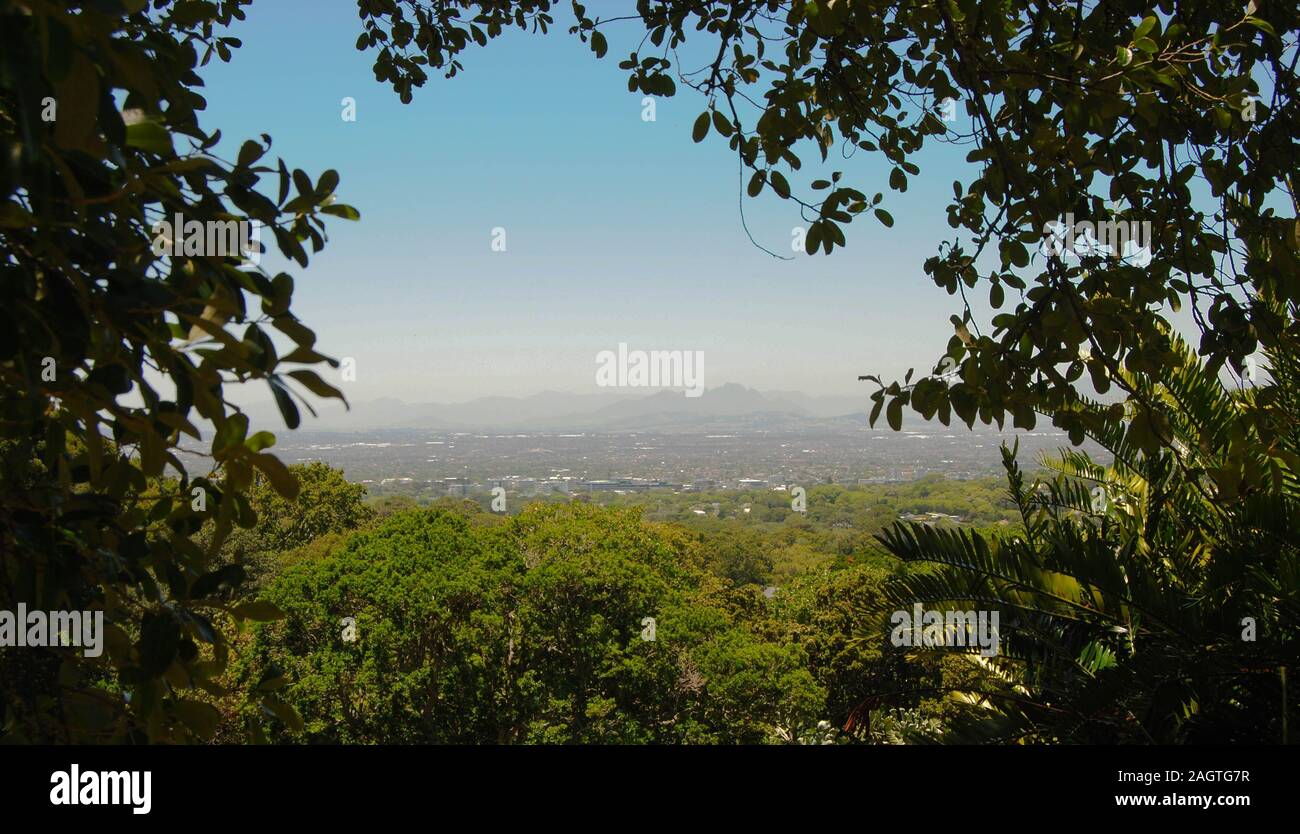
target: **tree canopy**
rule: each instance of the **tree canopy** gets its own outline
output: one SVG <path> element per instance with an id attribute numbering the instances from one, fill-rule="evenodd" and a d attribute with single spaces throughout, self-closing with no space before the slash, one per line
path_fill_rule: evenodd
<path id="1" fill-rule="evenodd" d="M 229 566 L 214 568 L 214 558 L 229 530 L 255 518 L 244 493 L 259 472 L 288 498 L 297 492 L 295 479 L 269 449 L 275 435 L 250 428 L 248 417 L 226 399 L 226 385 L 258 380 L 269 386 L 290 429 L 299 425 L 300 387 L 320 397 L 342 397 L 311 368 L 334 362 L 314 349 L 315 335 L 290 312 L 294 281 L 288 273 L 268 274 L 238 255 L 158 255 L 154 244 L 159 220 L 263 224 L 282 253 L 304 268 L 325 243 L 325 217 L 357 218 L 357 211 L 337 200 L 338 173 L 309 174 L 267 158 L 271 137 L 248 138 L 232 161 L 215 155 L 222 132 L 202 126 L 201 70 L 211 59 L 228 60 L 240 41 L 218 33 L 243 18 L 240 0 L 77 3 L 7 0 L 0 4 L 0 444 L 6 470 L 0 512 L 3 564 L 0 603 L 9 609 L 19 600 L 48 609 L 103 609 L 107 620 L 107 651 L 96 663 L 67 650 L 47 654 L 45 672 L 24 675 L 25 690 L 6 705 L 5 733 L 28 741 L 188 737 L 185 689 L 219 674 L 223 649 L 212 615 L 222 607 L 239 617 L 260 616 L 257 606 L 231 608 L 211 595 L 237 577 Z M 182 438 L 209 444 L 209 467 L 180 459 Z M 130 693 L 130 704 L 86 690 L 105 674 Z M 191 538 L 206 521 L 216 529 L 205 552 Z M 281 356 L 267 331 L 282 333 L 295 347 Z"/>
<path id="2" fill-rule="evenodd" d="M 356 535 L 338 553 L 296 566 L 276 580 L 267 595 L 288 616 L 261 628 L 243 676 L 250 685 L 283 678 L 282 698 L 302 715 L 302 722 L 276 723 L 276 731 L 297 740 L 361 743 L 665 743 L 751 743 L 775 740 L 774 727 L 796 736 L 816 723 L 824 695 L 806 668 L 801 649 L 759 638 L 711 598 L 710 584 L 688 567 L 689 538 L 639 521 L 636 511 L 602 510 L 577 503 L 564 507 L 536 505 L 498 527 L 475 527 L 448 510 L 414 510 L 394 515 L 373 531 Z"/>

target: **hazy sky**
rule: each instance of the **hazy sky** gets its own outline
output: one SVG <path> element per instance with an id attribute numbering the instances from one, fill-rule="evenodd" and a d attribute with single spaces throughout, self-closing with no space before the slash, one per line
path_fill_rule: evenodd
<path id="1" fill-rule="evenodd" d="M 763 389 L 868 395 L 858 373 L 900 375 L 910 366 L 928 370 L 942 353 L 960 304 L 926 278 L 921 263 L 953 234 L 944 217 L 954 178 L 968 179 L 962 148 L 936 146 L 917 160 L 923 171 L 904 196 L 889 192 L 881 158 L 861 153 L 850 161 L 835 157 L 823 168 L 805 153 L 804 182 L 836 168 L 868 195 L 882 190 L 896 222 L 891 230 L 864 216 L 846 229 L 849 247 L 832 255 L 776 260 L 750 244 L 740 223 L 738 161 L 717 134 L 697 146 L 689 132 L 705 101 L 680 85 L 677 97 L 657 100 L 655 122 L 643 121 L 641 95 L 629 93 L 617 63 L 644 35 L 634 22 L 614 24 L 603 61 L 567 32 L 567 9 L 557 9 L 557 26 L 547 37 L 515 32 L 463 54 L 464 72 L 451 81 L 435 75 L 407 106 L 372 76 L 372 56 L 354 50 L 359 27 L 355 4 L 346 0 L 260 0 L 233 32 L 245 43 L 228 66 L 215 61 L 203 70 L 209 104 L 203 124 L 223 129 L 222 155 L 232 158 L 239 142 L 265 132 L 274 138 L 272 152 L 314 176 L 331 167 L 341 172 L 339 198 L 361 210 L 362 222 L 332 221 L 330 244 L 306 271 L 291 265 L 296 284 L 294 310 L 317 334 L 324 353 L 356 359 L 357 379 L 344 388 L 354 402 L 389 396 L 411 401 L 457 401 L 490 394 L 528 395 L 546 389 L 593 393 L 597 353 L 627 342 L 631 348 L 702 350 L 706 386 L 735 382 Z M 789 256 L 797 208 L 767 193 L 744 204 L 749 227 L 760 244 Z M 341 99 L 356 99 L 356 122 L 341 120 Z M 491 251 L 493 228 L 505 228 L 507 252 Z M 601 1 L 598 7 L 608 17 L 627 4 Z M 263 264 L 275 272 L 283 263 L 274 256 Z"/>

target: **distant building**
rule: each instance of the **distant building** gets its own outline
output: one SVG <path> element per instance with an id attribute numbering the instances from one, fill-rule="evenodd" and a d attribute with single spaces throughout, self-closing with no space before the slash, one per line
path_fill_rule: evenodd
<path id="1" fill-rule="evenodd" d="M 594 492 L 643 492 L 655 489 L 666 489 L 672 487 L 668 482 L 661 480 L 651 480 L 635 478 L 619 478 L 613 479 L 590 480 L 580 483 L 583 489 Z"/>
<path id="2" fill-rule="evenodd" d="M 945 522 L 956 524 L 962 523 L 963 518 L 956 515 L 933 512 L 928 512 L 924 513 L 904 513 L 899 516 L 901 521 L 914 522 L 930 525 Z"/>

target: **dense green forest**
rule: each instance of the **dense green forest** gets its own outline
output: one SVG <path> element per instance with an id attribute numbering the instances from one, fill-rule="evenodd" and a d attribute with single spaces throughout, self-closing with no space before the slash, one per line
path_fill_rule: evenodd
<path id="1" fill-rule="evenodd" d="M 805 512 L 795 512 L 783 491 L 626 495 L 521 501 L 513 514 L 491 512 L 487 501 L 445 498 L 424 506 L 409 498 L 373 497 L 322 462 L 293 467 L 301 492 L 290 502 L 259 478 L 248 495 L 258 523 L 229 537 L 221 552 L 284 617 L 236 635 L 226 689 L 210 718 L 214 737 L 330 742 L 877 743 L 992 737 L 1052 741 L 1140 741 L 1149 731 L 1089 691 L 1099 672 L 1119 668 L 1127 630 L 1083 630 L 1068 597 L 1083 590 L 1072 575 L 1019 561 L 1027 540 L 1070 549 L 1045 564 L 1088 558 L 1139 516 L 1120 500 L 1102 509 L 1091 490 L 1099 480 L 1068 450 L 1029 486 L 1008 448 L 1008 481 L 949 482 L 937 476 L 906 484 L 810 488 Z M 986 599 L 996 591 L 1004 598 L 1008 637 L 1024 647 L 993 662 L 977 652 L 892 645 L 888 617 L 918 600 Z M 1250 698 L 1267 697 L 1275 683 L 1264 676 L 1249 676 L 1195 715 L 1170 717 L 1165 740 L 1226 737 L 1259 742 L 1280 731 L 1281 715 L 1259 714 L 1262 724 L 1240 726 Z M 1146 584 L 1157 577 L 1134 572 L 1132 597 L 1171 628 L 1233 632 L 1248 612 L 1272 633 L 1282 613 L 1265 614 L 1249 595 L 1189 611 L 1185 598 Z M 1221 645 L 1205 655 L 1207 679 L 1255 651 L 1243 644 L 1227 661 Z M 1149 703 L 1149 682 L 1109 680 L 1106 691 Z M 1154 652 L 1180 649 L 1160 620 L 1147 628 Z M 1041 690 L 1031 693 L 1019 676 L 1041 661 Z M 897 521 L 931 511 L 968 520 Z M 1024 714 L 1006 714 L 992 700 L 1012 696 Z M 1008 566 L 981 571 L 978 560 L 1000 559 Z M 1107 600 L 1100 599 L 1095 622 L 1108 623 Z M 1243 581 L 1237 592 L 1268 593 Z M 266 723 L 267 698 L 277 718 Z"/>
<path id="2" fill-rule="evenodd" d="M 605 508 L 588 499 L 523 502 L 513 515 L 497 514 L 474 501 L 446 498 L 422 507 L 412 499 L 368 498 L 337 469 L 315 463 L 291 468 L 301 486 L 297 499 L 288 502 L 260 479 L 249 494 L 259 522 L 227 540 L 224 557 L 247 567 L 251 580 L 285 616 L 238 637 L 216 737 L 237 739 L 245 729 L 276 740 L 349 742 L 823 743 L 892 742 L 939 731 L 953 715 L 975 711 L 965 700 L 938 696 L 942 683 L 970 678 L 980 667 L 974 656 L 893 651 L 880 629 L 887 581 L 907 570 L 873 538 L 901 512 L 943 511 L 990 519 L 1015 513 L 1003 484 L 940 480 L 876 487 L 814 486 L 802 514 L 779 492 L 613 496 Z M 268 691 L 297 714 L 266 726 L 248 694 Z M 697 516 L 692 507 L 717 505 L 717 515 Z"/>
<path id="3" fill-rule="evenodd" d="M 647 521 L 676 522 L 690 527 L 714 556 L 710 566 L 713 571 L 738 583 L 778 584 L 817 567 L 836 567 L 877 558 L 886 554 L 874 536 L 899 519 L 910 518 L 943 526 L 961 523 L 979 528 L 999 527 L 1021 519 L 1007 495 L 1005 483 L 996 480 L 954 481 L 933 474 L 915 482 L 848 486 L 822 484 L 805 489 L 803 510 L 795 511 L 791 495 L 784 490 L 654 491 L 640 494 L 592 493 L 578 499 L 603 506 L 638 507 Z M 383 511 L 416 504 L 411 499 L 383 497 L 371 503 Z M 538 499 L 510 495 L 506 507 L 518 506 L 536 499 L 564 504 L 571 499 L 561 496 Z M 476 505 L 491 512 L 491 497 L 477 496 Z"/>

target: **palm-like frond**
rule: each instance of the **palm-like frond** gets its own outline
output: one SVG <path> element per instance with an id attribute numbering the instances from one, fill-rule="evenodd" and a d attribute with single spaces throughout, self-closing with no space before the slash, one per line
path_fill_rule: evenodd
<path id="1" fill-rule="evenodd" d="M 1300 602 L 1300 491 L 1298 478 L 1300 359 L 1269 354 L 1270 382 L 1244 390 L 1226 385 L 1176 336 L 1169 337 L 1177 362 L 1158 378 L 1122 371 L 1124 386 L 1162 409 L 1169 435 L 1159 450 L 1141 452 L 1127 427 L 1101 422 L 1088 434 L 1113 456 L 1111 464 L 1098 463 L 1078 450 L 1064 450 L 1041 461 L 1049 476 L 1027 484 L 1013 449 L 1003 449 L 1010 496 L 1023 518 L 1023 535 L 989 538 L 974 532 L 898 523 L 877 537 L 889 551 L 913 566 L 890 584 L 886 598 L 902 610 L 917 602 L 939 610 L 997 610 L 1001 617 L 1001 656 L 986 660 L 979 687 L 962 689 L 962 699 L 986 707 L 949 731 L 954 739 L 1016 741 L 1279 741 L 1284 711 L 1277 670 L 1296 664 Z M 1103 406 L 1084 400 L 1071 408 L 1099 413 Z"/>

